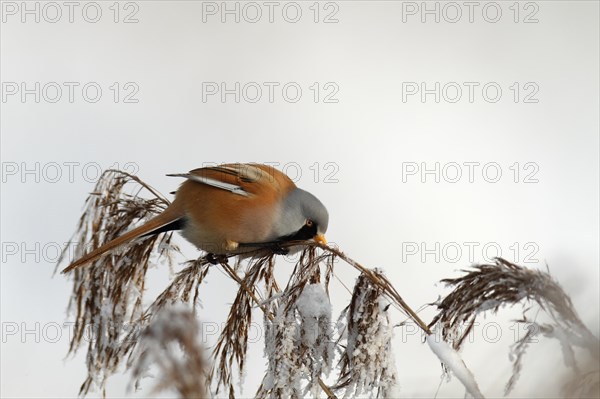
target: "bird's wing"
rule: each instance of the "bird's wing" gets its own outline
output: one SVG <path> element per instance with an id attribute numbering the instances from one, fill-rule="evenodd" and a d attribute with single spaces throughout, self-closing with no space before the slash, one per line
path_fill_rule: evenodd
<path id="1" fill-rule="evenodd" d="M 246 191 L 239 185 L 229 183 L 219 180 L 197 174 L 193 174 L 191 173 L 177 174 L 169 174 L 166 176 L 177 177 L 183 177 L 195 182 L 204 184 L 232 192 L 232 193 L 244 196 L 249 196 L 250 194 Z"/>
<path id="2" fill-rule="evenodd" d="M 171 174 L 167 176 L 174 176 L 183 177 L 195 182 L 222 189 L 243 196 L 259 195 L 265 192 L 277 192 L 282 195 L 295 188 L 295 185 L 288 176 L 268 165 L 235 163 L 237 164 L 226 164 L 195 169 L 187 173 L 181 174 Z"/>

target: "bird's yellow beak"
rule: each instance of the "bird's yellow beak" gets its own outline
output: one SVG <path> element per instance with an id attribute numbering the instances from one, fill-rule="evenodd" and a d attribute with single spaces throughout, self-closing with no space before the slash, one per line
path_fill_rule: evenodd
<path id="1" fill-rule="evenodd" d="M 315 241 L 321 244 L 326 245 L 327 245 L 327 241 L 324 235 L 322 234 L 318 234 L 313 237 L 314 241 Z"/>

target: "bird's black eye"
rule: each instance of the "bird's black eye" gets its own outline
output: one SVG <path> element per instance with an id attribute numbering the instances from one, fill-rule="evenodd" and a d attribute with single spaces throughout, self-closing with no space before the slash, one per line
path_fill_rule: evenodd
<path id="1" fill-rule="evenodd" d="M 313 225 L 313 221 L 311 219 L 307 219 L 305 223 L 306 226 L 308 227 L 312 227 Z"/>

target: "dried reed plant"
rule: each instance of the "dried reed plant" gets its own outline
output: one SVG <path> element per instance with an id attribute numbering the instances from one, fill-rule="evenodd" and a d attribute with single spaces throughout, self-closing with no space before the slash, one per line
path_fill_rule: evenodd
<path id="1" fill-rule="evenodd" d="M 513 362 L 513 372 L 505 387 L 505 395 L 513 389 L 522 369 L 522 360 L 528 346 L 534 336 L 541 335 L 558 339 L 561 344 L 566 364 L 576 368 L 573 346 L 578 346 L 587 350 L 595 359 L 599 359 L 599 340 L 594 336 L 580 319 L 569 297 L 558 283 L 548 273 L 538 270 L 532 270 L 512 263 L 502 258 L 496 258 L 493 264 L 483 264 L 474 266 L 471 270 L 463 270 L 466 274 L 458 278 L 441 280 L 454 289 L 444 298 L 435 304 L 439 311 L 430 324 L 430 328 L 436 324 L 441 326 L 443 339 L 451 343 L 455 349 L 459 349 L 475 324 L 475 320 L 481 314 L 489 311 L 496 313 L 501 307 L 519 305 L 523 306 L 524 317 L 516 322 L 527 323 L 528 332 L 511 347 L 510 357 Z M 531 303 L 535 303 L 550 316 L 552 322 L 547 325 L 529 321 L 525 315 Z"/>
<path id="2" fill-rule="evenodd" d="M 319 387 L 324 388 L 330 397 L 334 394 L 324 384 L 320 377 L 329 375 L 333 358 L 333 343 L 331 323 L 331 310 L 327 288 L 333 268 L 334 257 L 326 254 L 317 255 L 315 248 L 306 248 L 301 255 L 284 290 L 280 291 L 276 286 L 273 291 L 277 294 L 265 302 L 264 323 L 266 335 L 265 344 L 265 355 L 268 359 L 268 365 L 265 377 L 256 395 L 258 397 L 304 397 L 305 392 L 310 392 L 314 395 L 319 391 Z M 321 264 L 325 264 L 325 288 L 321 283 Z"/>
<path id="3" fill-rule="evenodd" d="M 575 377 L 567 381 L 563 386 L 563 396 L 567 398 L 600 398 L 600 370 L 592 368 L 592 371 L 576 373 Z M 597 369 L 598 364 L 594 365 Z"/>
<path id="4" fill-rule="evenodd" d="M 163 257 L 170 261 L 173 253 L 178 249 L 171 244 L 172 234 L 164 234 L 160 236 L 153 236 L 133 244 L 126 251 L 114 252 L 94 262 L 87 267 L 76 269 L 73 274 L 73 289 L 68 310 L 75 313 L 74 333 L 70 343 L 69 353 L 73 353 L 87 342 L 86 362 L 88 374 L 79 391 L 80 395 L 86 395 L 94 382 L 103 389 L 108 376 L 116 371 L 121 359 L 119 351 L 123 338 L 129 330 L 136 329 L 143 314 L 142 298 L 147 270 L 151 264 L 151 258 L 156 253 L 157 259 Z M 87 200 L 74 237 L 77 244 L 74 256 L 79 259 L 84 253 L 84 247 L 93 250 L 127 231 L 132 225 L 165 209 L 170 202 L 134 175 L 115 170 L 107 170 L 102 175 Z M 70 262 L 65 248 L 58 261 L 57 266 Z M 139 198 L 141 190 L 153 195 L 151 199 Z M 133 186 L 134 194 L 126 191 Z"/>
<path id="5" fill-rule="evenodd" d="M 235 370 L 242 374 L 246 364 L 249 328 L 256 308 L 262 311 L 266 334 L 265 349 L 268 365 L 256 397 L 303 397 L 309 393 L 315 397 L 321 389 L 330 398 L 368 394 L 384 397 L 396 396 L 397 377 L 391 349 L 392 333 L 388 310 L 390 306 L 404 313 L 429 336 L 433 325 L 441 324 L 445 339 L 457 334 L 459 326 L 466 322 L 472 324 L 479 313 L 531 298 L 548 310 L 562 330 L 576 333 L 578 343 L 584 346 L 597 341 L 580 321 L 566 295 L 549 277 L 500 260 L 494 265 L 481 265 L 464 277 L 445 281 L 456 289 L 437 305 L 440 311 L 431 324 L 426 324 L 407 304 L 387 277 L 379 270 L 366 268 L 336 248 L 313 242 L 293 242 L 282 245 L 300 249 L 300 256 L 284 287 L 275 278 L 276 256 L 268 250 L 257 251 L 242 259 L 235 257 L 210 259 L 205 256 L 186 263 L 157 298 L 146 308 L 142 305 L 146 274 L 150 266 L 164 258 L 170 263 L 179 249 L 171 243 L 172 233 L 162 233 L 135 242 L 120 252 L 114 252 L 73 272 L 73 291 L 69 307 L 75 314 L 75 332 L 70 343 L 70 353 L 77 351 L 86 341 L 85 330 L 90 331 L 94 338 L 87 343 L 87 377 L 79 391 L 84 397 L 94 385 L 103 390 L 108 377 L 122 364 L 133 371 L 133 378 L 138 381 L 148 364 L 155 363 L 162 372 L 156 389 L 172 386 L 183 397 L 197 397 L 202 389 L 212 387 L 216 395 L 223 389 L 230 398 L 235 397 Z M 168 206 L 170 202 L 137 177 L 110 169 L 104 173 L 88 199 L 75 236 L 79 244 L 75 256 L 79 258 L 88 242 L 93 250 Z M 207 362 L 201 361 L 199 345 L 192 338 L 195 327 L 190 327 L 190 312 L 168 313 L 174 304 L 187 303 L 196 316 L 200 285 L 213 268 L 220 268 L 239 286 L 223 328 Z M 337 332 L 332 327 L 329 294 L 335 264 L 338 259 L 357 270 L 358 276 L 348 305 L 339 318 Z M 188 356 L 173 358 L 162 352 L 170 347 L 176 342 Z M 513 349 L 516 355 L 515 370 L 527 345 L 525 341 Z M 337 375 L 335 384 L 324 383 L 337 360 Z M 453 346 L 459 348 L 467 332 Z M 125 190 L 135 185 L 137 189 L 131 194 Z M 169 320 L 176 320 L 176 326 L 169 326 Z M 143 191 L 150 199 L 139 196 Z M 68 261 L 65 254 L 59 262 Z"/>
<path id="6" fill-rule="evenodd" d="M 223 330 L 213 350 L 213 365 L 207 375 L 218 393 L 222 387 L 234 398 L 234 369 L 244 370 L 248 341 L 248 330 L 252 320 L 252 310 L 256 307 L 262 309 L 268 337 L 265 350 L 269 359 L 268 370 L 256 396 L 283 397 L 289 395 L 301 397 L 308 392 L 316 393 L 320 387 L 331 398 L 336 393 L 321 380 L 329 373 L 334 357 L 334 347 L 339 346 L 340 339 L 334 339 L 331 324 L 331 311 L 328 295 L 336 258 L 342 258 L 363 275 L 361 287 L 368 281 L 397 306 L 416 316 L 383 274 L 367 269 L 336 249 L 315 243 L 293 242 L 284 245 L 301 249 L 300 257 L 283 290 L 274 277 L 275 255 L 266 250 L 257 251 L 244 261 L 237 259 L 233 268 L 224 258 L 219 265 L 239 286 Z M 213 266 L 205 256 L 188 262 L 158 297 L 145 310 L 142 305 L 145 279 L 149 267 L 162 257 L 171 262 L 177 248 L 171 244 L 171 233 L 163 233 L 136 242 L 121 252 L 113 252 L 87 266 L 75 270 L 70 308 L 75 310 L 75 334 L 70 344 L 70 352 L 74 352 L 85 343 L 84 330 L 89 329 L 94 338 L 88 343 L 86 360 L 88 375 L 80 390 L 80 395 L 86 395 L 94 384 L 104 390 L 107 379 L 122 364 L 133 370 L 135 379 L 140 376 L 141 364 L 147 364 L 143 343 L 160 336 L 153 325 L 161 326 L 163 310 L 180 302 L 189 303 L 194 310 L 198 301 L 198 287 Z M 82 248 L 90 241 L 89 250 L 93 250 L 131 228 L 142 220 L 164 210 L 170 202 L 137 177 L 111 169 L 104 173 L 88 199 L 75 236 L 79 245 L 75 257 L 84 255 Z M 138 187 L 133 194 L 126 192 L 126 188 L 136 183 Z M 351 384 L 354 373 L 344 377 L 345 383 Z M 138 195 L 144 190 L 151 197 L 147 200 Z M 69 261 L 64 255 L 60 263 Z M 348 364 L 345 370 L 352 370 L 352 365 Z"/>
<path id="7" fill-rule="evenodd" d="M 126 337 L 119 345 L 115 355 L 119 362 L 123 359 L 127 358 L 127 365 L 129 369 L 137 360 L 137 346 L 141 335 L 142 329 L 152 324 L 154 319 L 165 310 L 182 303 L 186 303 L 190 304 L 193 311 L 196 312 L 199 301 L 198 297 L 199 293 L 198 288 L 208 273 L 211 263 L 203 258 L 186 262 L 187 267 L 178 272 L 170 283 L 163 291 L 145 311 L 141 317 L 135 321 L 134 328 L 130 328 Z"/>
<path id="8" fill-rule="evenodd" d="M 230 309 L 225 326 L 219 337 L 213 353 L 215 363 L 209 375 L 211 380 L 216 377 L 216 391 L 218 395 L 220 387 L 227 388 L 230 397 L 235 397 L 235 392 L 233 382 L 233 368 L 234 360 L 239 370 L 244 370 L 248 339 L 248 331 L 252 322 L 252 311 L 254 304 L 258 303 L 256 285 L 261 278 L 266 281 L 271 280 L 274 264 L 273 256 L 268 255 L 260 257 L 253 258 L 244 278 L 240 278 L 235 271 L 225 262 L 221 263 L 227 274 L 238 283 L 240 287 Z"/>
<path id="9" fill-rule="evenodd" d="M 200 329 L 195 313 L 188 308 L 181 305 L 163 308 L 141 334 L 139 344 L 134 355 L 136 361 L 132 368 L 132 372 L 136 387 L 138 386 L 140 379 L 148 375 L 151 365 L 157 365 L 159 372 L 159 380 L 151 393 L 155 393 L 171 387 L 177 391 L 182 398 L 203 398 L 208 397 L 207 382 L 207 369 L 202 347 L 198 344 Z"/>
<path id="10" fill-rule="evenodd" d="M 340 363 L 340 372 L 337 387 L 346 389 L 346 397 L 355 397 L 377 390 L 377 397 L 397 397 L 397 379 L 395 361 L 391 348 L 392 330 L 388 312 L 390 304 L 383 296 L 383 287 L 374 283 L 364 275 L 360 275 L 354 288 L 350 304 L 342 314 L 346 314 L 347 326 L 346 344 Z M 374 275 L 382 277 L 383 273 L 378 270 L 373 270 Z"/>

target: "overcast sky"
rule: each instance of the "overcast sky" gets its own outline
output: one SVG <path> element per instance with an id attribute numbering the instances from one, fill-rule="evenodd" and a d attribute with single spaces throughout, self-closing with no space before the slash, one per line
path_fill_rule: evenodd
<path id="1" fill-rule="evenodd" d="M 75 397 L 85 374 L 83 353 L 66 361 L 70 318 L 66 314 L 71 282 L 63 276 L 52 276 L 58 249 L 67 243 L 100 170 L 116 166 L 135 173 L 165 194 L 177 188 L 179 180 L 164 175 L 220 162 L 270 162 L 286 172 L 301 186 L 318 196 L 330 211 L 329 239 L 366 266 L 383 268 L 408 303 L 417 309 L 446 292 L 439 279 L 459 275 L 459 269 L 498 255 L 532 268 L 549 269 L 571 297 L 583 321 L 598 335 L 599 269 L 599 40 L 598 1 L 473 2 L 469 3 L 364 1 L 243 3 L 235 2 L 163 1 L 45 3 L 2 1 L 1 54 L 1 147 L 2 165 L 1 372 L 3 397 Z M 498 316 L 485 318 L 462 353 L 486 396 L 500 396 L 511 373 L 507 349 L 520 332 L 510 320 L 521 315 L 507 310 Z M 434 396 L 441 376 L 438 361 L 410 326 L 397 329 L 394 344 L 402 396 Z M 560 381 L 547 378 L 566 375 L 558 342 L 543 340 L 532 347 L 513 397 L 559 395 Z M 236 287 L 215 269 L 202 289 L 201 322 L 223 323 Z M 264 368 L 259 316 L 245 383 L 246 397 L 254 392 Z M 168 271 L 152 270 L 148 299 L 167 283 Z M 128 375 L 113 377 L 108 386 L 109 397 L 125 395 Z M 333 287 L 332 302 L 336 315 L 350 298 L 339 283 Z M 439 388 L 441 397 L 462 397 L 465 391 L 455 379 Z M 357 274 L 341 262 L 336 273 L 351 287 Z M 199 256 L 194 248 L 184 243 L 185 260 Z M 135 397 L 148 396 L 152 382 L 148 380 Z M 427 307 L 420 314 L 428 322 L 435 312 Z M 291 264 L 282 262 L 282 277 Z"/>

